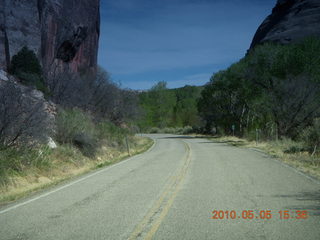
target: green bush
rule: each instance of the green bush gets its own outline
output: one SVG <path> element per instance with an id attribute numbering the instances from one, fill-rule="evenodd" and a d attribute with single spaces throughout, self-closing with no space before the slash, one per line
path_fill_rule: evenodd
<path id="1" fill-rule="evenodd" d="M 44 80 L 42 76 L 34 73 L 18 72 L 16 75 L 20 80 L 22 84 L 29 86 L 33 86 L 38 90 L 44 93 L 46 97 L 50 95 L 50 91 L 49 90 L 46 86 L 44 82 Z"/>
<path id="2" fill-rule="evenodd" d="M 66 110 L 60 109 L 56 118 L 56 125 L 57 129 L 56 136 L 56 140 L 61 144 L 73 144 L 81 150 L 84 155 L 89 156 L 93 156 L 98 146 L 97 141 L 97 132 L 95 128 L 95 125 L 92 120 L 88 113 L 85 113 L 78 109 L 70 109 Z"/>
<path id="3" fill-rule="evenodd" d="M 167 128 L 163 128 L 163 129 L 159 131 L 162 133 L 170 134 L 174 134 L 176 131 L 176 129 L 174 128 L 165 127 Z"/>
<path id="4" fill-rule="evenodd" d="M 131 135 L 130 131 L 126 129 L 121 128 L 108 121 L 103 121 L 105 122 L 101 122 L 97 125 L 97 129 L 98 137 L 100 140 L 106 140 L 108 144 L 114 145 L 114 144 L 118 145 L 122 145 L 124 144 L 124 140 L 126 136 Z"/>
<path id="5" fill-rule="evenodd" d="M 90 157 L 94 157 L 96 153 L 97 147 L 97 140 L 91 135 L 84 132 L 82 132 L 74 135 L 73 140 L 73 144 L 81 151 L 84 156 Z"/>
<path id="6" fill-rule="evenodd" d="M 17 54 L 12 57 L 11 64 L 9 71 L 12 74 L 19 78 L 21 82 L 22 83 L 29 86 L 35 86 L 38 90 L 43 92 L 45 95 L 49 95 L 49 91 L 44 82 L 44 79 L 42 75 L 42 69 L 38 59 L 33 51 L 28 49 L 27 47 L 23 47 Z"/>
<path id="7" fill-rule="evenodd" d="M 284 138 L 280 141 L 280 144 L 282 147 L 284 153 L 289 153 L 293 154 L 294 153 L 298 153 L 304 151 L 304 148 L 303 143 L 294 141 L 290 139 Z"/>
<path id="8" fill-rule="evenodd" d="M 92 118 L 89 114 L 78 109 L 74 108 L 75 109 L 67 109 L 69 110 L 60 109 L 56 118 L 56 125 L 57 129 L 56 134 L 56 140 L 61 144 L 71 144 L 77 147 L 85 156 L 92 157 L 95 155 L 96 151 L 101 144 L 105 143 L 113 147 L 125 147 L 125 138 L 133 134 L 127 129 L 119 127 L 112 123 L 108 121 L 104 121 L 95 123 Z"/>
<path id="9" fill-rule="evenodd" d="M 272 144 L 274 149 L 278 149 L 285 153 L 293 154 L 294 153 L 298 153 L 304 151 L 304 146 L 303 142 L 295 141 L 289 138 L 283 137 L 280 140 L 276 141 L 271 141 L 271 145 Z"/>
<path id="10" fill-rule="evenodd" d="M 153 127 L 147 132 L 152 133 L 159 133 L 162 131 L 160 129 L 156 127 Z"/>
<path id="11" fill-rule="evenodd" d="M 186 126 L 182 128 L 182 130 L 181 134 L 190 134 L 194 132 L 193 128 L 190 126 Z"/>
<path id="12" fill-rule="evenodd" d="M 38 59 L 33 51 L 29 49 L 25 45 L 18 53 L 12 57 L 10 69 L 10 73 L 12 74 L 16 74 L 20 72 L 38 74 L 36 75 L 41 75 L 41 66 Z"/>
<path id="13" fill-rule="evenodd" d="M 302 139 L 303 139 L 308 150 L 314 154 L 319 151 L 320 143 L 320 119 L 318 118 L 319 119 L 315 119 L 313 125 L 304 130 L 302 134 Z"/>

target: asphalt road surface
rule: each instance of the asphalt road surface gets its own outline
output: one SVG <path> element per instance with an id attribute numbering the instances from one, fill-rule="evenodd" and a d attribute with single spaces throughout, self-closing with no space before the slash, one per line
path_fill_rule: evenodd
<path id="1" fill-rule="evenodd" d="M 99 239 L 190 239 L 194 240 L 209 239 L 305 239 L 320 240 L 320 183 L 308 177 L 258 151 L 233 147 L 224 143 L 214 143 L 205 139 L 167 135 L 148 135 L 155 139 L 155 145 L 147 152 L 112 166 L 89 174 L 4 208 L 0 209 L 0 240 L 25 239 L 84 240 Z"/>

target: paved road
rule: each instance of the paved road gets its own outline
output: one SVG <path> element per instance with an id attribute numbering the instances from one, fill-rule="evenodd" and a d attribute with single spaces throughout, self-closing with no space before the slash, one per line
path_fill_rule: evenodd
<path id="1" fill-rule="evenodd" d="M 252 150 L 237 148 L 221 143 L 213 143 L 201 138 L 192 138 L 169 135 L 150 135 L 157 142 L 150 151 L 108 168 L 103 169 L 2 209 L 0 209 L 0 240 L 25 239 L 35 240 L 40 239 L 83 239 L 87 240 L 96 239 L 200 239 L 305 239 L 320 239 L 320 183 L 312 180 L 262 153 Z M 299 216 L 296 211 L 308 211 L 309 218 L 305 219 L 292 218 Z M 279 211 L 289 210 L 290 219 L 280 219 Z M 212 219 L 214 210 L 224 211 L 224 217 L 220 211 L 220 219 Z M 266 210 L 271 210 L 272 219 L 260 219 L 265 216 Z M 254 219 L 242 219 L 251 216 L 249 210 L 253 210 Z"/>

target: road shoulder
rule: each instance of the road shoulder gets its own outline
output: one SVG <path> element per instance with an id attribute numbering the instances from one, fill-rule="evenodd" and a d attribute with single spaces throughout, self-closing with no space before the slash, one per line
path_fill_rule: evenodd
<path id="1" fill-rule="evenodd" d="M 67 168 L 68 172 L 64 174 L 59 174 L 55 176 L 50 172 L 47 173 L 47 177 L 42 175 L 44 174 L 32 173 L 36 176 L 28 178 L 28 176 L 21 178 L 17 177 L 15 184 L 0 189 L 0 208 L 4 208 L 13 204 L 15 204 L 38 195 L 44 192 L 50 191 L 50 189 L 56 188 L 61 185 L 65 185 L 78 180 L 88 175 L 93 174 L 99 170 L 107 168 L 141 154 L 151 150 L 155 144 L 155 140 L 148 137 L 140 137 L 140 142 L 135 146 L 130 149 L 130 156 L 126 151 L 110 154 L 103 153 L 96 157 L 96 158 L 81 165 L 74 164 L 66 164 L 66 166 L 61 166 L 60 170 L 64 172 L 63 168 Z M 57 171 L 55 168 L 51 171 Z"/>
<path id="2" fill-rule="evenodd" d="M 284 144 L 280 141 L 261 142 L 257 143 L 253 141 L 250 141 L 235 137 L 228 136 L 224 137 L 207 137 L 208 140 L 219 143 L 224 143 L 236 147 L 245 148 L 252 151 L 258 152 L 267 156 L 274 161 L 276 161 L 298 173 L 303 175 L 313 181 L 319 184 L 320 182 L 320 160 L 318 156 L 311 157 L 309 153 L 305 152 L 295 152 L 291 153 L 286 151 Z"/>

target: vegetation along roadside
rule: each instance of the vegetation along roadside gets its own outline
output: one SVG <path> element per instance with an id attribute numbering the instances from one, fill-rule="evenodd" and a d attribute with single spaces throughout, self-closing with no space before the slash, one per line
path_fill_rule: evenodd
<path id="1" fill-rule="evenodd" d="M 138 110 L 132 106 L 136 101 L 136 95 L 133 91 L 121 89 L 118 85 L 112 82 L 108 74 L 100 68 L 95 76 L 85 74 L 72 76 L 64 72 L 59 75 L 59 81 L 45 79 L 41 66 L 34 52 L 24 46 L 12 59 L 10 70 L 8 75 L 9 79 L 0 81 L 0 204 L 7 203 L 27 195 L 32 192 L 58 183 L 97 168 L 115 163 L 127 157 L 144 151 L 152 145 L 152 140 L 135 136 L 136 129 L 132 122 L 138 114 Z"/>
<path id="2" fill-rule="evenodd" d="M 291 140 L 292 139 L 285 138 L 275 141 L 267 141 L 265 140 L 257 142 L 254 140 L 250 140 L 233 136 L 225 136 L 221 137 L 208 137 L 209 140 L 220 143 L 226 143 L 238 147 L 260 150 L 269 155 L 300 171 L 316 179 L 320 180 L 320 164 L 319 155 L 313 155 L 304 149 L 304 143 Z"/>
<path id="3" fill-rule="evenodd" d="M 100 145 L 95 151 L 94 155 L 88 155 L 92 150 L 87 146 L 86 152 L 82 149 L 72 144 L 60 144 L 54 149 L 50 149 L 48 146 L 35 149 L 31 149 L 25 148 L 21 149 L 11 148 L 0 151 L 0 158 L 6 159 L 7 167 L 1 167 L 0 182 L 0 205 L 6 204 L 10 202 L 29 195 L 37 191 L 57 184 L 61 182 L 86 173 L 98 168 L 105 167 L 116 163 L 129 157 L 146 151 L 152 146 L 153 142 L 150 138 L 136 136 L 131 133 L 123 131 L 109 123 L 104 123 L 106 128 L 113 128 L 112 132 L 105 132 L 106 129 L 102 130 L 99 134 L 107 134 L 102 139 Z M 128 154 L 127 142 L 129 147 L 129 152 Z"/>
<path id="4" fill-rule="evenodd" d="M 198 111 L 204 122 L 205 132 L 221 136 L 235 136 L 239 138 L 221 138 L 234 145 L 251 146 L 260 148 L 282 160 L 292 166 L 315 177 L 320 177 L 320 154 L 319 150 L 320 140 L 320 74 L 319 70 L 320 60 L 319 56 L 320 38 L 306 38 L 299 43 L 284 45 L 272 43 L 267 43 L 258 46 L 252 50 L 242 59 L 225 70 L 215 74 L 205 87 L 198 102 Z"/>
<path id="5" fill-rule="evenodd" d="M 257 46 L 249 51 L 243 58 L 226 69 L 213 74 L 209 82 L 201 87 L 188 86 L 178 89 L 167 89 L 165 83 L 160 82 L 148 91 L 139 95 L 140 104 L 145 113 L 144 117 L 137 125 L 145 127 L 144 131 L 155 133 L 189 134 L 191 133 L 212 135 L 224 138 L 237 137 L 236 140 L 228 141 L 234 145 L 251 146 L 257 147 L 262 149 L 295 167 L 314 176 L 319 177 L 320 167 L 320 62 L 319 54 L 320 50 L 320 39 L 316 37 L 308 37 L 298 42 L 286 45 L 268 42 Z"/>

